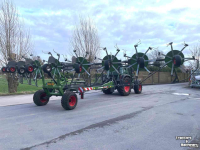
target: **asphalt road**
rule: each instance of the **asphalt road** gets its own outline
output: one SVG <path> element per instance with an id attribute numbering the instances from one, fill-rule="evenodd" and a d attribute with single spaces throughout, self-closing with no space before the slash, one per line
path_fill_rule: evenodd
<path id="1" fill-rule="evenodd" d="M 189 148 L 180 147 L 180 143 L 185 143 L 185 140 L 176 140 L 175 136 L 191 136 L 192 138 L 188 143 L 195 143 L 200 145 L 200 89 L 191 89 L 185 84 L 174 84 L 172 85 L 162 85 L 144 86 L 142 94 L 134 94 L 134 91 L 128 96 L 121 96 L 116 92 L 111 95 L 105 95 L 101 92 L 94 92 L 86 94 L 84 99 L 79 99 L 76 109 L 69 111 L 65 111 L 61 106 L 60 97 L 55 97 L 45 106 L 35 106 L 32 102 L 32 95 L 5 96 L 0 98 L 0 150 L 23 149 L 34 149 L 41 150 L 45 149 L 60 150 L 91 150 L 95 149 L 104 150 L 180 150 Z"/>

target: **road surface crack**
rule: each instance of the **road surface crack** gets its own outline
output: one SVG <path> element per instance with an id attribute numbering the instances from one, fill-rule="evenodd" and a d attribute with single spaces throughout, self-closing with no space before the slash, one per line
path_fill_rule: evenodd
<path id="1" fill-rule="evenodd" d="M 31 150 L 29 149 L 37 147 L 39 146 L 46 145 L 48 146 L 50 144 L 55 143 L 64 139 L 69 136 L 77 135 L 82 133 L 90 129 L 98 128 L 102 128 L 106 126 L 111 126 L 109 125 L 114 124 L 120 121 L 130 119 L 143 112 L 149 110 L 153 108 L 153 106 L 149 107 L 147 107 L 141 110 L 128 114 L 114 118 L 107 120 L 94 124 L 91 125 L 81 129 L 77 130 L 76 131 L 65 134 L 53 139 L 40 144 L 35 145 L 30 147 L 20 149 L 23 150 Z"/>

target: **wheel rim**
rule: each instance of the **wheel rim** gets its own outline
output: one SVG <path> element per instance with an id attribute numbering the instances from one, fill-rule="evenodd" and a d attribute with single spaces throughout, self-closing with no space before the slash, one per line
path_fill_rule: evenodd
<path id="1" fill-rule="evenodd" d="M 69 104 L 71 107 L 75 106 L 76 102 L 76 97 L 75 96 L 71 96 L 69 99 Z"/>
<path id="2" fill-rule="evenodd" d="M 25 74 L 25 69 L 24 68 L 20 68 L 19 73 L 23 74 L 24 72 Z"/>
<path id="3" fill-rule="evenodd" d="M 28 70 L 30 73 L 33 72 L 33 68 L 34 67 L 30 66 L 29 65 Z"/>
<path id="4" fill-rule="evenodd" d="M 12 73 L 15 72 L 15 68 L 13 67 L 11 67 L 10 70 Z"/>
<path id="5" fill-rule="evenodd" d="M 130 88 L 130 86 L 124 86 L 124 88 L 125 92 L 129 92 Z"/>
<path id="6" fill-rule="evenodd" d="M 139 91 L 143 90 L 142 89 L 142 85 L 139 85 Z"/>
<path id="7" fill-rule="evenodd" d="M 40 101 L 43 103 L 47 102 L 47 99 L 45 99 L 46 95 L 46 93 L 42 93 L 40 97 Z"/>

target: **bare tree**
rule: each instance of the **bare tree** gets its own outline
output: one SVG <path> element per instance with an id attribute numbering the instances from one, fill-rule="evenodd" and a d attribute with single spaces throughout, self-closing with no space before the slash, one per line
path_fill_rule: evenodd
<path id="1" fill-rule="evenodd" d="M 79 19 L 79 23 L 76 25 L 75 26 L 73 34 L 71 40 L 71 44 L 73 49 L 77 51 L 78 56 L 84 57 L 87 50 L 88 53 L 89 51 L 89 55 L 87 59 L 88 61 L 93 62 L 95 57 L 96 56 L 100 53 L 99 52 L 100 43 L 97 29 L 92 19 L 88 17 L 89 18 L 84 18 L 80 16 Z"/>
<path id="2" fill-rule="evenodd" d="M 32 49 L 30 48 L 34 47 L 32 45 L 31 38 L 29 32 L 30 31 L 25 30 L 23 24 L 23 20 L 21 20 L 18 14 L 20 14 L 19 13 L 15 5 L 9 0 L 5 0 L 1 3 L 0 8 L 0 65 L 3 66 L 7 65 L 7 64 L 10 60 L 19 61 L 22 59 L 22 56 L 26 56 Z M 7 73 L 8 89 L 9 93 L 13 93 L 17 92 L 17 90 L 18 82 L 14 79 L 8 74 Z"/>
<path id="3" fill-rule="evenodd" d="M 35 61 L 35 60 L 39 61 L 42 66 L 44 63 L 42 59 L 38 56 L 32 56 L 32 60 Z"/>
<path id="4" fill-rule="evenodd" d="M 148 56 L 150 60 L 151 59 L 156 59 L 154 60 L 159 59 L 163 59 L 164 58 L 163 53 L 163 51 L 161 50 L 156 50 L 158 49 L 151 51 Z M 155 66 L 159 67 L 163 65 L 165 63 L 162 61 L 157 61 L 153 62 L 154 65 Z"/>
<path id="5" fill-rule="evenodd" d="M 196 46 L 192 46 L 194 47 L 190 49 L 190 51 L 191 55 L 195 57 L 195 60 L 196 58 L 199 62 L 200 60 L 200 45 L 198 44 L 194 45 Z M 197 61 L 188 61 L 189 63 L 190 68 L 191 68 L 195 69 L 197 65 Z"/>

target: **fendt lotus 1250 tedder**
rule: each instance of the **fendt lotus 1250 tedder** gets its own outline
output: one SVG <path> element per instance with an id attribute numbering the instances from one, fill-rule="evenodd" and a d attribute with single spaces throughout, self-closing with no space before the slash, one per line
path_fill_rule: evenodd
<path id="1" fill-rule="evenodd" d="M 77 106 L 78 100 L 76 93 L 79 93 L 82 100 L 84 97 L 84 93 L 88 91 L 95 90 L 102 90 L 104 94 L 112 94 L 116 89 L 120 95 L 124 96 L 128 96 L 133 88 L 136 94 L 140 94 L 142 91 L 142 83 L 158 71 L 167 66 L 171 68 L 171 75 L 173 76 L 174 72 L 176 73 L 175 69 L 181 67 L 185 61 L 192 60 L 196 60 L 194 57 L 190 58 L 185 58 L 182 52 L 188 45 L 184 43 L 184 47 L 180 50 L 173 50 L 172 42 L 167 45 L 171 45 L 171 51 L 166 54 L 164 59 L 155 59 L 149 60 L 147 53 L 156 48 L 150 47 L 144 52 L 146 53 L 138 52 L 137 48 L 140 43 L 139 41 L 138 43 L 134 45 L 135 51 L 136 52 L 131 58 L 124 53 L 125 61 L 118 60 L 117 56 L 120 50 L 116 45 L 117 50 L 115 55 L 109 54 L 106 48 L 101 49 L 105 51 L 106 55 L 103 59 L 95 57 L 96 63 L 92 63 L 87 61 L 88 52 L 86 52 L 85 56 L 81 57 L 77 55 L 76 50 L 74 50 L 76 57 L 75 61 L 69 61 L 65 58 L 65 62 L 60 62 L 60 54 L 56 53 L 58 58 L 53 57 L 52 53 L 48 51 L 49 57 L 47 63 L 45 60 L 43 65 L 41 65 L 40 61 L 24 57 L 25 61 L 21 61 L 17 62 L 13 60 L 8 62 L 6 66 L 1 69 L 3 73 L 7 73 L 22 84 L 27 84 L 32 85 L 39 86 L 38 81 L 41 80 L 42 86 L 41 85 L 42 90 L 39 90 L 34 94 L 33 99 L 34 103 L 38 106 L 43 106 L 47 104 L 51 96 L 62 96 L 61 100 L 61 104 L 64 109 L 68 110 L 72 110 Z M 154 62 L 157 61 L 165 61 L 164 65 L 160 66 L 157 71 L 151 73 L 147 68 L 149 62 Z M 145 70 L 150 73 L 146 78 L 142 80 L 142 81 L 138 79 L 139 72 L 141 69 Z M 69 73 L 72 71 L 73 75 L 69 80 Z M 96 78 L 94 79 L 91 74 L 95 75 Z M 188 78 L 194 73 L 192 71 Z"/>

